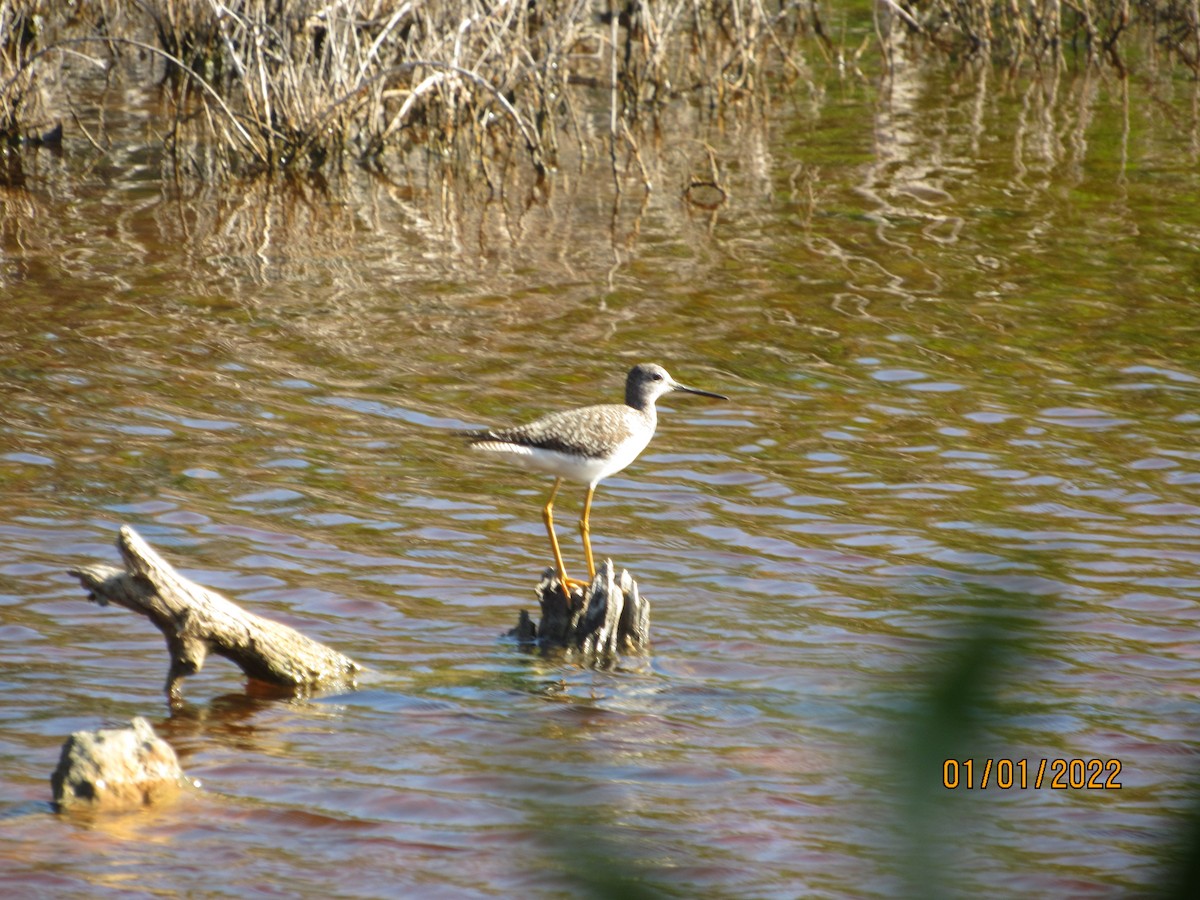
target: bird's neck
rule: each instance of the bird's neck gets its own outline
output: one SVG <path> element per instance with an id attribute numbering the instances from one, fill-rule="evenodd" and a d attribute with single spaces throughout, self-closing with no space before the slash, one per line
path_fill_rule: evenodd
<path id="1" fill-rule="evenodd" d="M 655 416 L 655 406 L 656 396 L 647 393 L 639 390 L 627 388 L 625 398 L 625 404 L 630 407 L 642 413 L 647 413 L 651 416 Z"/>
<path id="2" fill-rule="evenodd" d="M 639 403 L 627 401 L 627 405 L 652 424 L 656 424 L 657 420 L 657 413 L 656 406 L 653 400 L 648 401 L 643 401 Z"/>

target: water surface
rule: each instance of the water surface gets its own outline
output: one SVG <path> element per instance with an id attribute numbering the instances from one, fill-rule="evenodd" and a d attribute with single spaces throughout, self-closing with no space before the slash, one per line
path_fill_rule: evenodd
<path id="1" fill-rule="evenodd" d="M 1197 329 L 1200 169 L 1193 84 L 1063 75 L 1042 81 L 942 75 L 903 65 L 892 78 L 799 86 L 770 118 L 709 124 L 729 199 L 714 211 L 685 203 L 680 188 L 708 165 L 705 149 L 682 142 L 653 155 L 648 199 L 631 178 L 615 207 L 606 178 L 567 167 L 531 203 L 440 193 L 432 177 L 353 178 L 332 195 L 313 187 L 174 190 L 141 147 L 37 157 L 26 186 L 1 195 L 0 442 L 0 625 L 4 871 L 16 895 L 554 896 L 567 893 L 589 846 L 605 871 L 633 865 L 681 896 L 891 895 L 904 888 L 916 810 L 932 811 L 930 870 L 957 894 L 1110 895 L 1146 890 L 1169 864 L 1199 751 L 1200 355 Z M 680 381 L 731 395 L 730 403 L 668 397 L 654 443 L 634 465 L 600 486 L 591 523 L 596 553 L 630 569 L 653 604 L 653 652 L 604 672 L 529 656 L 503 638 L 550 558 L 539 516 L 549 481 L 470 457 L 453 432 L 620 397 L 625 370 L 642 360 L 663 362 Z M 357 692 L 292 701 L 247 696 L 237 670 L 218 658 L 184 685 L 187 707 L 170 714 L 160 693 L 167 663 L 159 633 L 126 611 L 91 607 L 65 568 L 115 560 L 119 524 L 129 523 L 192 578 L 337 647 L 373 669 Z M 959 759 L 1119 759 L 1122 790 L 943 790 L 941 759 L 907 759 L 926 684 L 938 681 L 978 616 L 1000 621 L 1012 651 L 988 683 L 992 713 L 968 729 Z M 48 777 L 68 733 L 147 715 L 203 789 L 166 809 L 89 823 L 50 814 Z M 583 490 L 568 488 L 557 505 L 569 567 L 583 567 L 573 528 Z"/>

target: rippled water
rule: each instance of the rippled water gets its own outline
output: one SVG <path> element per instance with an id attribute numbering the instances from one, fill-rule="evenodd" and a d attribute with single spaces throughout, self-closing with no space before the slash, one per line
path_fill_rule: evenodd
<path id="1" fill-rule="evenodd" d="M 348 199 L 265 190 L 173 196 L 138 152 L 39 158 L 25 189 L 3 193 L 0 514 L 1 864 L 16 895 L 497 896 L 565 894 L 579 878 L 632 866 L 681 896 L 878 895 L 930 878 L 961 894 L 1104 895 L 1146 890 L 1171 862 L 1200 747 L 1200 441 L 1198 135 L 1191 84 L 1131 85 L 1078 77 L 1049 82 L 953 81 L 906 69 L 878 85 L 846 79 L 797 93 L 766 130 L 748 123 L 711 135 L 724 163 L 730 203 L 715 212 L 686 207 L 675 188 L 708 159 L 702 147 L 662 153 L 646 206 L 631 185 L 614 213 L 605 180 L 564 170 L 540 202 L 457 206 L 418 182 L 358 182 Z M 619 397 L 625 369 L 638 360 L 662 361 L 680 381 L 731 395 L 729 404 L 680 395 L 664 401 L 658 437 L 637 463 L 600 486 L 591 523 L 596 553 L 630 569 L 653 604 L 653 652 L 605 672 L 529 656 L 503 639 L 549 560 L 538 512 L 550 483 L 470 456 L 452 432 Z M 159 632 L 127 611 L 89 606 L 66 567 L 117 558 L 111 542 L 128 522 L 191 577 L 339 648 L 372 668 L 358 692 L 293 701 L 246 696 L 238 671 L 218 658 L 184 685 L 187 708 L 169 715 L 161 693 L 167 663 Z M 987 677 L 988 713 L 961 727 L 958 760 L 1068 759 L 1120 760 L 1122 790 L 943 789 L 942 759 L 905 755 L 921 736 L 925 686 L 944 678 L 979 616 L 1001 623 L 1010 653 Z M 68 733 L 146 714 L 203 789 L 165 810 L 88 822 L 50 814 L 48 777 Z M 569 567 L 583 567 L 572 527 L 583 492 L 570 487 L 557 503 Z"/>

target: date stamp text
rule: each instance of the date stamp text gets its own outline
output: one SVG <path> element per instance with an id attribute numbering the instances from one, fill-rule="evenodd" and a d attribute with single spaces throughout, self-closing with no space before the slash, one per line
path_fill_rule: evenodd
<path id="1" fill-rule="evenodd" d="M 1057 790 L 1119 790 L 1122 786 L 1118 779 L 1123 765 L 1116 759 L 1098 759 L 1066 758 L 1033 760 L 1000 758 L 983 759 L 946 759 L 943 765 L 943 786 L 947 789 L 1040 789 L 1044 787 Z"/>

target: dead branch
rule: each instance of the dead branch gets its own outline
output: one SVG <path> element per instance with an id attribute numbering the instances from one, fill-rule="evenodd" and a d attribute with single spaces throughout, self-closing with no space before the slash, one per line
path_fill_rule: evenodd
<path id="1" fill-rule="evenodd" d="M 210 652 L 236 663 L 249 678 L 298 691 L 351 685 L 361 667 L 351 659 L 285 625 L 248 612 L 226 598 L 181 576 L 129 526 L 121 527 L 117 544 L 125 563 L 125 570 L 99 564 L 70 570 L 99 605 L 116 604 L 146 616 L 164 634 L 171 659 L 165 690 L 172 703 L 181 702 L 181 679 L 200 670 Z"/>

